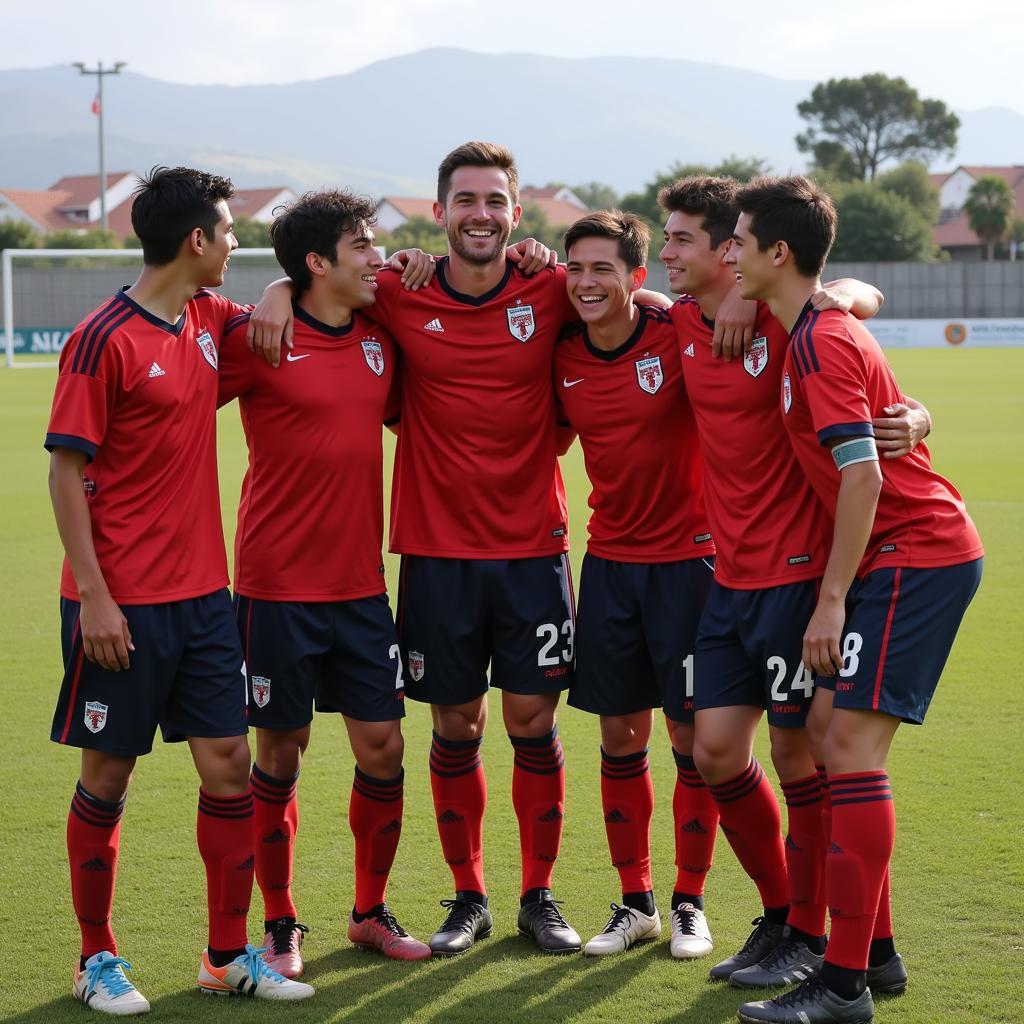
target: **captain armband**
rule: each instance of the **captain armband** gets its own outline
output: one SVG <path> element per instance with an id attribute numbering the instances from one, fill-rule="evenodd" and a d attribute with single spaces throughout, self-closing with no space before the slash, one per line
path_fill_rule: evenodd
<path id="1" fill-rule="evenodd" d="M 873 461 L 879 461 L 874 437 L 859 437 L 839 443 L 830 450 L 837 467 L 840 471 L 854 464 Z"/>

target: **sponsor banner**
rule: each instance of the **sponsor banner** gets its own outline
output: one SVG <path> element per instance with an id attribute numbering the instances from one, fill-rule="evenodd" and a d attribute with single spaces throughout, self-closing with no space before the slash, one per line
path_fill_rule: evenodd
<path id="1" fill-rule="evenodd" d="M 938 347 L 1024 347 L 1024 319 L 1011 318 L 967 319 L 879 319 L 868 322 L 869 328 L 882 346 L 895 348 Z"/>
<path id="2" fill-rule="evenodd" d="M 27 327 L 15 329 L 13 349 L 16 354 L 59 354 L 68 339 L 73 327 Z M 2 326 L 0 326 L 0 339 L 3 335 Z"/>

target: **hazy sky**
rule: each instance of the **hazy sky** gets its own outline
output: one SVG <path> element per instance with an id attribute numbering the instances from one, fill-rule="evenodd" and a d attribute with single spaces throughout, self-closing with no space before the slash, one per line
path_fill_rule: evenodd
<path id="1" fill-rule="evenodd" d="M 618 54 L 682 58 L 758 70 L 777 77 L 816 80 L 880 71 L 904 77 L 921 92 L 963 109 L 1004 105 L 1024 112 L 1024 14 L 1019 0 L 851 0 L 840 7 L 778 0 L 714 0 L 705 3 L 610 0 L 559 3 L 555 0 L 362 0 L 162 0 L 0 0 L 0 68 L 31 67 L 76 61 L 126 61 L 132 70 L 159 78 L 190 83 L 251 84 L 317 78 L 350 71 L 381 59 L 437 45 L 487 52 L 531 52 L 570 57 Z M 672 82 L 654 80 L 622 87 L 672 89 Z M 396 90 L 410 89 L 410 103 L 423 95 L 415 83 L 396 82 Z"/>

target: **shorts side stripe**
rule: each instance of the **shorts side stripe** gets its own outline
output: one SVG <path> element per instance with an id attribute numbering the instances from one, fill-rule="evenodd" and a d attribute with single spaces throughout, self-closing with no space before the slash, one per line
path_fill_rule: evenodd
<path id="1" fill-rule="evenodd" d="M 872 700 L 872 710 L 877 711 L 879 706 L 880 690 L 884 673 L 888 644 L 900 588 L 902 568 L 897 568 L 894 575 L 893 590 L 881 644 Z"/>
<path id="2" fill-rule="evenodd" d="M 573 585 L 570 562 L 567 554 L 563 553 L 561 557 L 567 585 L 567 590 L 569 598 L 569 612 L 574 631 L 575 630 L 576 620 L 576 599 Z"/>
<path id="3" fill-rule="evenodd" d="M 72 639 L 72 660 L 75 666 L 69 697 L 66 719 L 60 739 L 62 744 L 67 742 L 76 701 L 78 687 L 82 670 L 84 657 L 84 645 L 81 641 L 80 634 L 80 622 L 76 621 Z"/>

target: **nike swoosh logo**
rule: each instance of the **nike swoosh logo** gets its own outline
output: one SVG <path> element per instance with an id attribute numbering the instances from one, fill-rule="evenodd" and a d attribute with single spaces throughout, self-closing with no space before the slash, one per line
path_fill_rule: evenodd
<path id="1" fill-rule="evenodd" d="M 570 388 L 584 381 L 584 377 L 576 380 L 570 381 L 566 378 L 563 378 L 563 388 Z"/>
<path id="2" fill-rule="evenodd" d="M 286 356 L 286 361 L 291 362 L 298 361 L 309 357 L 310 353 L 299 355 L 295 355 L 289 352 Z"/>

